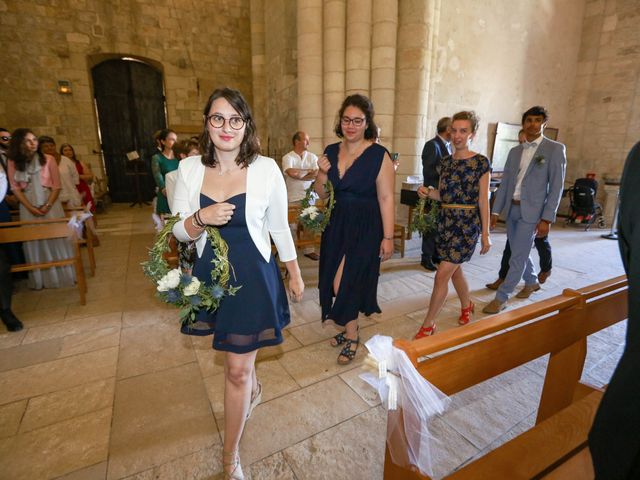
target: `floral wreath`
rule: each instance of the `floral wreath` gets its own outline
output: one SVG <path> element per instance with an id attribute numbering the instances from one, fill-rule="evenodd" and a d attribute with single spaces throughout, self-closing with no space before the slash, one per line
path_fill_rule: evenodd
<path id="1" fill-rule="evenodd" d="M 412 221 L 409 227 L 411 231 L 416 231 L 422 236 L 429 233 L 437 231 L 437 229 L 439 206 L 437 201 L 427 198 L 420 198 L 416 206 L 416 211 L 413 216 Z M 428 208 L 427 212 L 424 211 Z"/>
<path id="2" fill-rule="evenodd" d="M 306 229 L 314 232 L 321 233 L 325 230 L 330 221 L 331 214 L 335 204 L 334 188 L 331 182 L 327 180 L 324 185 L 324 189 L 328 196 L 325 208 L 322 210 L 315 206 L 316 194 L 314 190 L 315 182 L 306 190 L 305 196 L 301 202 L 301 211 L 298 217 L 298 222 Z"/>
<path id="3" fill-rule="evenodd" d="M 205 231 L 210 241 L 213 251 L 211 275 L 212 285 L 207 287 L 196 277 L 178 268 L 172 270 L 163 255 L 170 250 L 169 241 L 172 235 L 173 226 L 182 219 L 178 215 L 167 218 L 164 226 L 158 233 L 154 244 L 149 251 L 149 260 L 142 263 L 144 274 L 152 280 L 157 285 L 157 295 L 162 301 L 180 307 L 180 320 L 183 325 L 189 325 L 195 322 L 197 312 L 203 309 L 209 312 L 213 312 L 218 308 L 223 297 L 234 295 L 240 287 L 229 287 L 231 265 L 228 260 L 228 245 L 221 236 L 217 228 L 207 225 Z"/>

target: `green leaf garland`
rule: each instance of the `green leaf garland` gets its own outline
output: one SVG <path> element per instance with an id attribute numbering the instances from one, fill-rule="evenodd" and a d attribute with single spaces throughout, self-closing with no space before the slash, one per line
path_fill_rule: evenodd
<path id="1" fill-rule="evenodd" d="M 213 257 L 211 263 L 211 277 L 212 283 L 209 287 L 195 277 L 178 269 L 171 269 L 164 257 L 165 253 L 170 251 L 169 241 L 172 235 L 173 226 L 182 219 L 178 216 L 173 216 L 166 219 L 166 223 L 157 236 L 154 244 L 149 250 L 149 260 L 142 263 L 144 274 L 152 280 L 157 287 L 157 296 L 166 303 L 172 304 L 180 308 L 180 320 L 184 326 L 195 322 L 197 312 L 203 309 L 209 312 L 216 311 L 223 297 L 234 295 L 240 287 L 229 287 L 231 266 L 228 260 L 228 245 L 221 236 L 217 228 L 209 225 L 205 228 L 205 232 L 209 239 L 213 250 Z"/>

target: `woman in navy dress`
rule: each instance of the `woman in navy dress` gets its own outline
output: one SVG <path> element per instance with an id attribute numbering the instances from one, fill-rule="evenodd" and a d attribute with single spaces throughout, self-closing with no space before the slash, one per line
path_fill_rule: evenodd
<path id="1" fill-rule="evenodd" d="M 201 281 L 210 285 L 211 263 L 213 252 L 204 230 L 207 224 L 216 226 L 229 247 L 228 257 L 233 267 L 230 284 L 241 287 L 234 296 L 223 297 L 219 309 L 213 314 L 200 313 L 196 325 L 182 328 L 184 333 L 200 335 L 214 333 L 213 348 L 225 352 L 225 377 L 223 467 L 226 479 L 243 479 L 238 448 L 245 422 L 260 400 L 261 386 L 256 378 L 255 365 L 257 350 L 264 346 L 275 345 L 283 342 L 282 329 L 291 321 L 286 293 L 270 244 L 272 239 L 289 274 L 289 285 L 293 301 L 302 299 L 304 287 L 288 223 L 286 187 L 278 166 L 273 160 L 260 155 L 256 129 L 248 104 L 238 91 L 226 88 L 214 91 L 204 111 L 205 129 L 201 138 L 202 156 L 189 157 L 180 163 L 173 200 L 173 212 L 181 214 L 184 219 L 175 225 L 173 232 L 179 241 L 195 241 L 198 253 L 192 273 Z"/>
<path id="2" fill-rule="evenodd" d="M 425 319 L 415 338 L 420 338 L 434 334 L 436 327 L 435 320 L 447 297 L 449 280 L 451 280 L 460 300 L 461 306 L 460 325 L 468 324 L 475 306 L 470 298 L 468 285 L 462 269 L 462 264 L 470 260 L 475 250 L 478 238 L 481 237 L 481 254 L 487 253 L 491 245 L 489 234 L 489 199 L 490 161 L 484 156 L 468 149 L 478 127 L 478 119 L 473 111 L 464 111 L 455 114 L 452 118 L 451 134 L 455 151 L 452 156 L 443 157 L 440 164 L 440 181 L 438 190 L 428 187 L 419 186 L 418 195 L 422 198 L 430 198 L 441 202 L 438 221 L 438 235 L 436 241 L 436 251 L 441 260 L 435 278 L 434 287 Z"/>
<path id="3" fill-rule="evenodd" d="M 387 150 L 375 142 L 377 133 L 372 102 L 366 97 L 357 93 L 346 98 L 341 106 L 335 131 L 341 142 L 328 146 L 318 162 L 319 170 L 316 182 L 316 191 L 321 198 L 327 197 L 324 186 L 328 179 L 333 184 L 335 195 L 335 204 L 329 224 L 322 235 L 319 271 L 319 294 L 323 321 L 330 320 L 345 330 L 331 339 L 332 346 L 344 345 L 338 357 L 338 364 L 348 364 L 354 359 L 359 343 L 357 318 L 360 312 L 369 315 L 380 311 L 377 301 L 377 285 L 381 260 L 387 260 L 393 253 L 394 207 L 394 167 Z"/>

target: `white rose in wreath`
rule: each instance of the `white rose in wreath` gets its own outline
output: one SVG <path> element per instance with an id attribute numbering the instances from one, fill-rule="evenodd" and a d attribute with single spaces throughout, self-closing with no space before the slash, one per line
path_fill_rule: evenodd
<path id="1" fill-rule="evenodd" d="M 160 279 L 157 286 L 157 290 L 161 292 L 167 291 L 171 289 L 175 288 L 179 285 L 181 272 L 180 269 L 173 269 L 168 272 L 165 276 Z"/>
<path id="2" fill-rule="evenodd" d="M 190 284 L 185 287 L 184 290 L 184 295 L 186 296 L 190 296 L 194 295 L 198 292 L 201 282 L 195 277 L 193 277 Z"/>
<path id="3" fill-rule="evenodd" d="M 313 206 L 306 207 L 301 213 L 302 216 L 305 216 L 310 218 L 313 219 L 318 215 L 318 211 L 317 207 Z"/>

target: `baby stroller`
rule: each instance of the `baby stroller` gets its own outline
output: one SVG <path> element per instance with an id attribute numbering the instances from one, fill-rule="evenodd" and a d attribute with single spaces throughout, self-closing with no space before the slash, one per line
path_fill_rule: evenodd
<path id="1" fill-rule="evenodd" d="M 565 224 L 576 224 L 585 225 L 586 232 L 595 222 L 599 228 L 604 228 L 605 224 L 601 205 L 596 201 L 596 197 L 598 186 L 598 182 L 590 175 L 586 178 L 581 178 L 577 179 L 572 187 L 567 190 L 570 201 L 570 214 Z"/>

